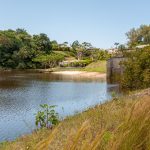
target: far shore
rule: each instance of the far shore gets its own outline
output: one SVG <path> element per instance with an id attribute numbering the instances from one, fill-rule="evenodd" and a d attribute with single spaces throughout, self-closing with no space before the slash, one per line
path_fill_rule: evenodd
<path id="1" fill-rule="evenodd" d="M 20 71 L 30 72 L 45 73 L 60 74 L 60 75 L 73 76 L 83 77 L 94 78 L 99 78 L 106 79 L 106 73 L 94 72 L 85 71 L 75 70 L 59 70 L 61 71 L 57 70 L 55 72 L 55 68 L 54 70 L 52 69 L 27 69 L 23 70 L 17 69 L 2 69 L 4 70 L 0 70 L 0 71 L 5 72 Z"/>
<path id="2" fill-rule="evenodd" d="M 54 74 L 58 74 L 72 76 L 76 76 L 87 77 L 92 78 L 90 77 L 102 78 L 106 78 L 106 73 L 93 72 L 81 71 L 55 71 L 50 73 Z"/>

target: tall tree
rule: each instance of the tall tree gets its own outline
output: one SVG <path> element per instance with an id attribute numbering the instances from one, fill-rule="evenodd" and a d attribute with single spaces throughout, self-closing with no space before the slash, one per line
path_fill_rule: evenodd
<path id="1" fill-rule="evenodd" d="M 52 44 L 51 46 L 50 40 L 47 36 L 46 34 L 42 33 L 38 35 L 34 35 L 33 38 L 35 45 L 36 50 L 46 52 L 44 53 L 49 54 L 50 53 L 52 49 Z"/>
<path id="2" fill-rule="evenodd" d="M 141 25 L 140 27 L 136 29 L 134 28 L 133 28 L 128 32 L 126 34 L 129 41 L 128 40 L 128 44 L 130 47 L 134 47 L 138 45 L 145 44 L 150 44 L 150 25 Z"/>

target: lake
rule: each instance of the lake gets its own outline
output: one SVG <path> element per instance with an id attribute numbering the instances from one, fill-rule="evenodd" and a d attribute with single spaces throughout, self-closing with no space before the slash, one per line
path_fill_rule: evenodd
<path id="1" fill-rule="evenodd" d="M 111 98 L 111 89 L 114 89 L 115 85 L 107 85 L 105 80 L 103 80 L 96 78 L 84 78 L 76 76 L 56 75 L 50 73 L 48 74 L 41 73 L 21 72 L 0 72 L 0 141 L 8 140 L 12 140 L 20 136 L 25 134 L 30 133 L 35 129 L 35 113 L 40 109 L 39 105 L 42 104 L 57 105 L 56 110 L 59 114 L 60 118 L 63 118 L 69 115 L 72 115 L 76 113 L 84 110 L 95 105 L 103 102 Z"/>

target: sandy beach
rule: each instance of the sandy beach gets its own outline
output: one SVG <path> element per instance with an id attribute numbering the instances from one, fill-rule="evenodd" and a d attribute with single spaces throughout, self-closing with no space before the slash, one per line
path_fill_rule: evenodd
<path id="1" fill-rule="evenodd" d="M 93 77 L 100 78 L 106 78 L 106 74 L 104 73 L 93 72 L 81 71 L 57 71 L 55 72 L 51 72 L 54 74 L 58 74 L 67 75 L 76 76 L 77 75 L 82 77 L 86 77 L 93 78 Z"/>

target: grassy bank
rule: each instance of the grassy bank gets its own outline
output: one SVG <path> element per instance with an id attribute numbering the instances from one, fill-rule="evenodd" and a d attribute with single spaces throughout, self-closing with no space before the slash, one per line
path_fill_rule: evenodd
<path id="1" fill-rule="evenodd" d="M 61 71 L 82 71 L 93 72 L 106 73 L 106 61 L 96 61 L 98 62 L 93 62 L 85 67 L 81 68 L 83 67 L 60 67 L 45 69 L 1 69 L 0 67 L 0 71 L 10 72 L 13 71 L 24 71 L 29 72 L 46 73 Z"/>
<path id="2" fill-rule="evenodd" d="M 101 105 L 98 105 L 72 117 L 68 117 L 63 121 L 54 129 L 52 131 L 44 129 L 27 136 L 20 138 L 13 142 L 5 142 L 0 145 L 0 149 L 5 150 L 23 150 L 27 149 L 32 150 L 37 149 L 45 150 L 49 149 L 54 150 L 77 150 L 75 149 L 84 150 L 96 150 L 94 149 L 103 150 L 150 150 L 150 89 L 128 96 L 125 96 L 120 98 L 116 98 Z"/>
<path id="3" fill-rule="evenodd" d="M 94 62 L 90 64 L 83 69 L 84 71 L 95 72 L 106 73 L 106 61 L 96 61 L 98 62 Z"/>
<path id="4" fill-rule="evenodd" d="M 96 61 L 98 62 L 93 62 L 85 67 L 84 68 L 78 67 L 61 67 L 53 68 L 53 71 L 82 71 L 93 72 L 106 73 L 106 61 Z"/>

